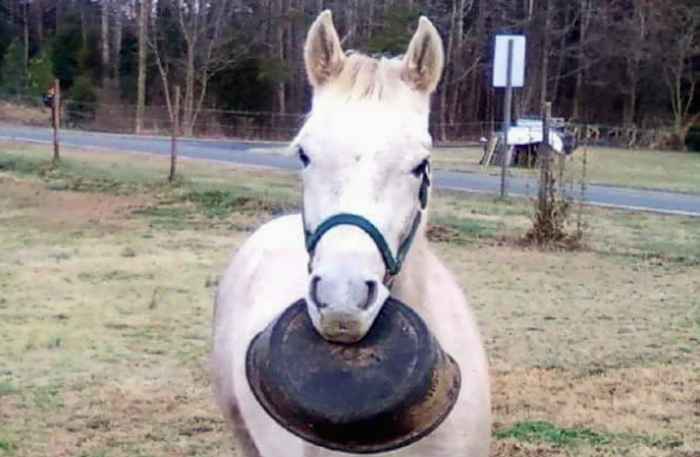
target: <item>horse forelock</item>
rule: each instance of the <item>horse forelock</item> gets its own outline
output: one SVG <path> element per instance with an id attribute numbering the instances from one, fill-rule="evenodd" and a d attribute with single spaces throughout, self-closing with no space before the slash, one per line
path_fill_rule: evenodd
<path id="1" fill-rule="evenodd" d="M 345 94 L 349 100 L 359 101 L 366 100 L 382 101 L 385 94 L 391 91 L 393 85 L 399 82 L 397 66 L 395 60 L 383 59 L 377 59 L 358 53 L 351 53 L 347 58 L 343 69 L 337 79 L 332 83 L 336 91 Z"/>
<path id="2" fill-rule="evenodd" d="M 383 57 L 375 58 L 351 50 L 347 55 L 340 73 L 323 88 L 314 94 L 315 102 L 319 98 L 332 100 L 337 103 L 367 102 L 380 104 L 384 106 L 399 105 L 401 110 L 408 108 L 407 103 L 422 111 L 426 105 L 427 98 L 409 88 L 402 79 L 403 61 L 400 57 L 392 58 Z"/>

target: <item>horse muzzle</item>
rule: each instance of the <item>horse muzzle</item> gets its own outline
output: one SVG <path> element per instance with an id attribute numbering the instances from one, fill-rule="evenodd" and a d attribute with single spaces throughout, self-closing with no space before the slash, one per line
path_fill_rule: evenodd
<path id="1" fill-rule="evenodd" d="M 307 310 L 315 328 L 320 335 L 328 341 L 340 343 L 355 343 L 361 340 L 367 333 L 371 327 L 383 304 L 389 296 L 389 291 L 379 279 L 369 274 L 352 273 L 352 268 L 348 268 L 315 272 L 310 280 L 307 296 Z"/>

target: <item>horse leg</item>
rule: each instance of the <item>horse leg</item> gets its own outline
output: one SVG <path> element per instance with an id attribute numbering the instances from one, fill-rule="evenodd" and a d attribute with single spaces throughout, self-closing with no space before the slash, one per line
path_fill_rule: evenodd
<path id="1" fill-rule="evenodd" d="M 229 420 L 234 439 L 234 445 L 237 451 L 238 451 L 236 455 L 240 455 L 243 457 L 262 457 L 257 448 L 245 423 L 238 407 L 235 403 L 232 403 L 229 408 Z"/>

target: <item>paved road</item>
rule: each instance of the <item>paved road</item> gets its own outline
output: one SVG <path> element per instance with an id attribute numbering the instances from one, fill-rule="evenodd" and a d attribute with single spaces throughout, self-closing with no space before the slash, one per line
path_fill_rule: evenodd
<path id="1" fill-rule="evenodd" d="M 586 194 L 586 202 L 593 205 L 700 217 L 700 196 L 669 192 L 652 191 L 594 185 L 589 185 Z M 250 143 L 227 140 L 204 140 L 188 139 L 178 141 L 179 154 L 191 158 L 223 161 L 251 166 L 276 168 L 293 170 L 299 167 L 298 161 L 294 158 L 259 151 L 266 148 L 279 148 L 278 144 Z M 81 132 L 75 131 L 62 131 L 61 136 L 62 144 L 73 147 L 100 148 L 130 152 L 145 152 L 165 155 L 169 154 L 170 146 L 168 138 Z M 436 185 L 440 188 L 466 192 L 495 193 L 499 191 L 499 177 L 437 170 L 434 174 Z M 4 125 L 0 125 L 0 139 L 12 139 L 17 141 L 38 142 L 52 142 L 52 133 L 49 129 Z M 523 196 L 532 195 L 536 190 L 536 180 L 511 177 L 509 183 L 509 194 Z"/>

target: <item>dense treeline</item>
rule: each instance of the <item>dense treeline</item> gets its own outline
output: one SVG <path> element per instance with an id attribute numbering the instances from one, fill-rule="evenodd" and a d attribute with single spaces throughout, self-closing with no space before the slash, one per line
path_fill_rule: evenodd
<path id="1" fill-rule="evenodd" d="M 133 129 L 140 131 L 156 111 L 147 107 L 162 106 L 161 116 L 173 115 L 176 85 L 182 89 L 181 117 L 185 133 L 193 133 L 210 109 L 299 113 L 308 109 L 309 95 L 303 72 L 302 49 L 306 28 L 321 9 L 332 8 L 345 48 L 390 55 L 402 53 L 421 13 L 431 17 L 444 37 L 448 60 L 445 76 L 434 101 L 436 134 L 445 138 L 473 122 L 492 122 L 501 118 L 501 92 L 490 88 L 493 38 L 496 33 L 522 33 L 528 37 L 527 85 L 515 95 L 515 116 L 539 113 L 544 99 L 553 100 L 555 115 L 577 122 L 672 129 L 679 145 L 691 126 L 700 119 L 697 84 L 700 80 L 700 4 L 695 0 L 224 0 L 0 0 L 0 93 L 39 94 L 45 91 L 55 75 L 70 98 L 87 114 L 99 117 L 99 105 L 119 105 L 133 116 Z"/>

